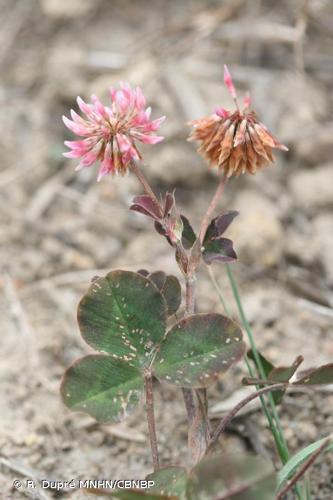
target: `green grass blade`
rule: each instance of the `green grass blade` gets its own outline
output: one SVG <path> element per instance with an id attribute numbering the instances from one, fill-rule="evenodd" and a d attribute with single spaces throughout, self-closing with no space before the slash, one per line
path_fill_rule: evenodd
<path id="1" fill-rule="evenodd" d="M 278 482 L 277 491 L 280 489 L 284 482 L 288 480 L 295 472 L 297 468 L 315 452 L 316 452 L 327 438 L 323 438 L 309 445 L 301 450 L 289 459 L 288 461 L 278 473 Z M 326 447 L 325 451 L 333 451 L 333 435 L 331 435 L 331 441 Z"/>

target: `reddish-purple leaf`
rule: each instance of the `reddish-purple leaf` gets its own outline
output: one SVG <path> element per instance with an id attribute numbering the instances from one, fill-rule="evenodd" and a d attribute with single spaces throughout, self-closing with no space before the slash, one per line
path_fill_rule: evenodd
<path id="1" fill-rule="evenodd" d="M 165 218 L 170 214 L 172 210 L 175 206 L 175 201 L 174 192 L 172 193 L 167 192 L 165 197 L 164 206 L 164 212 L 163 217 Z"/>
<path id="2" fill-rule="evenodd" d="M 221 237 L 239 213 L 238 211 L 228 211 L 214 218 L 211 222 L 207 229 L 204 241 L 204 244 L 212 239 L 219 238 Z"/>
<path id="3" fill-rule="evenodd" d="M 203 249 L 204 247 L 203 256 L 204 260 L 207 264 L 211 264 L 215 260 L 225 263 L 235 261 L 237 257 L 233 247 L 233 242 L 229 239 L 221 237 L 238 214 L 238 211 L 229 211 L 221 215 L 220 215 L 213 219 L 208 227 L 203 243 Z"/>
<path id="4" fill-rule="evenodd" d="M 224 263 L 231 262 L 237 259 L 237 255 L 233 247 L 233 243 L 230 239 L 224 238 L 220 238 L 216 239 L 212 239 L 204 245 L 203 258 L 206 263 L 209 264 L 216 260 Z"/>
<path id="5" fill-rule="evenodd" d="M 162 217 L 161 209 L 154 199 L 147 195 L 139 195 L 134 198 L 130 210 L 135 211 L 157 220 L 161 219 Z"/>

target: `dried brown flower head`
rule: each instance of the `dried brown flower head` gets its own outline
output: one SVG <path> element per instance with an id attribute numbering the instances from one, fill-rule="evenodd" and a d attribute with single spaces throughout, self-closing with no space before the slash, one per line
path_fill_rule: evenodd
<path id="1" fill-rule="evenodd" d="M 250 110 L 250 99 L 248 95 L 244 99 L 244 106 L 241 112 L 238 106 L 236 92 L 229 71 L 225 65 L 224 81 L 236 104 L 237 110 L 232 113 L 220 107 L 216 109 L 214 115 L 193 121 L 190 123 L 194 127 L 189 139 L 201 142 L 198 152 L 209 161 L 210 165 L 217 166 L 219 170 L 223 171 L 227 177 L 236 176 L 247 172 L 254 174 L 263 167 L 274 161 L 272 149 L 288 150 L 288 148 L 279 142 L 257 118 L 256 113 Z"/>

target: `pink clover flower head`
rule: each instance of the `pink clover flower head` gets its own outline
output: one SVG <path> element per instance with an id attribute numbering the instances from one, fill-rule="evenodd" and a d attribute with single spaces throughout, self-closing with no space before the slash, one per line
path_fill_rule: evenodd
<path id="1" fill-rule="evenodd" d="M 104 106 L 96 95 L 91 95 L 91 103 L 86 103 L 78 96 L 77 103 L 84 117 L 71 110 L 71 118 L 63 117 L 64 124 L 75 134 L 82 137 L 82 139 L 73 141 L 65 141 L 65 145 L 71 150 L 62 154 L 66 157 L 81 159 L 76 170 L 91 166 L 97 161 L 101 161 L 98 176 L 98 182 L 106 175 L 119 173 L 123 175 L 128 172 L 132 161 L 136 161 L 142 158 L 135 142 L 147 144 L 155 144 L 162 141 L 164 137 L 154 134 L 166 117 L 161 117 L 154 120 L 150 120 L 151 108 L 146 106 L 146 100 L 140 88 L 133 89 L 129 84 L 120 82 L 120 90 L 110 88 L 111 106 Z"/>

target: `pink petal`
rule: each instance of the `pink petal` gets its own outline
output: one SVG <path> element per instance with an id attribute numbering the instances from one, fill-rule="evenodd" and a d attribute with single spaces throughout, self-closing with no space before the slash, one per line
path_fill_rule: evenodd
<path id="1" fill-rule="evenodd" d="M 79 107 L 82 112 L 89 116 L 91 116 L 92 112 L 93 112 L 91 106 L 84 102 L 82 98 L 79 95 L 77 98 L 77 103 Z"/>
<path id="2" fill-rule="evenodd" d="M 96 162 L 98 155 L 98 151 L 89 151 L 81 158 L 81 162 L 80 162 L 84 167 L 88 167 L 92 165 L 92 164 Z"/>
<path id="3" fill-rule="evenodd" d="M 249 93 L 247 93 L 244 97 L 243 101 L 243 105 L 244 109 L 246 109 L 250 107 L 251 105 L 251 97 Z"/>
<path id="4" fill-rule="evenodd" d="M 129 102 L 127 98 L 122 90 L 118 90 L 116 93 L 116 104 L 119 112 L 125 115 L 129 107 Z"/>
<path id="5" fill-rule="evenodd" d="M 111 149 L 107 146 L 105 155 L 98 173 L 98 176 L 97 181 L 100 182 L 103 177 L 108 174 L 113 172 L 114 171 L 114 167 L 112 159 L 110 155 L 111 155 Z"/>
<path id="6" fill-rule="evenodd" d="M 156 144 L 164 140 L 164 137 L 160 136 L 151 135 L 147 135 L 136 131 L 131 134 L 138 140 L 145 144 Z"/>
<path id="7" fill-rule="evenodd" d="M 135 92 L 135 91 L 131 89 L 131 86 L 126 82 L 120 82 L 120 85 L 123 92 L 126 98 L 128 103 L 128 107 L 134 107 L 135 103 L 135 97 L 136 99 Z"/>
<path id="8" fill-rule="evenodd" d="M 63 156 L 67 158 L 78 158 L 82 156 L 81 152 L 77 150 L 72 150 L 74 151 L 70 151 L 62 153 Z"/>
<path id="9" fill-rule="evenodd" d="M 158 129 L 165 120 L 166 118 L 166 116 L 163 116 L 159 118 L 154 120 L 150 123 L 150 130 L 155 131 Z"/>
<path id="10" fill-rule="evenodd" d="M 216 107 L 215 110 L 215 114 L 224 119 L 224 118 L 228 118 L 226 117 L 230 116 L 230 112 L 222 107 Z"/>
<path id="11" fill-rule="evenodd" d="M 79 150 L 84 150 L 85 152 L 92 147 L 91 141 L 88 139 L 84 140 L 72 141 L 64 141 L 64 144 L 68 147 L 72 149 Z"/>
<path id="12" fill-rule="evenodd" d="M 136 90 L 136 107 L 138 111 L 142 110 L 145 106 L 146 104 L 146 100 L 140 87 L 137 87 Z"/>
<path id="13" fill-rule="evenodd" d="M 112 87 L 109 88 L 109 90 L 112 103 L 113 102 L 115 102 L 116 98 L 116 90 Z"/>
<path id="14" fill-rule="evenodd" d="M 77 113 L 74 110 L 70 110 L 70 113 L 72 118 L 74 122 L 79 124 L 81 125 L 85 125 L 87 122 Z"/>
<path id="15" fill-rule="evenodd" d="M 108 114 L 106 110 L 104 105 L 101 102 L 97 96 L 93 94 L 91 97 L 91 99 L 93 103 L 98 114 L 103 118 L 108 118 L 109 115 Z"/>
<path id="16" fill-rule="evenodd" d="M 229 92 L 233 99 L 236 99 L 237 97 L 236 91 L 234 86 L 232 78 L 227 66 L 228 65 L 224 65 L 224 82 Z"/>
<path id="17" fill-rule="evenodd" d="M 78 135 L 83 136 L 87 136 L 91 135 L 91 131 L 86 128 L 86 127 L 74 122 L 70 120 L 65 116 L 62 117 L 64 123 L 66 126 L 68 128 L 73 132 Z"/>
<path id="18" fill-rule="evenodd" d="M 119 149 L 122 153 L 126 152 L 131 148 L 131 144 L 129 140 L 125 135 L 121 134 L 118 133 L 116 136 L 119 147 Z"/>

